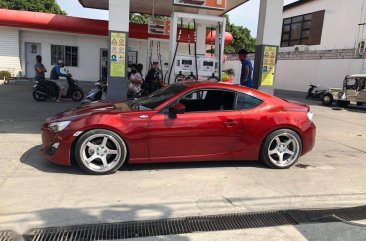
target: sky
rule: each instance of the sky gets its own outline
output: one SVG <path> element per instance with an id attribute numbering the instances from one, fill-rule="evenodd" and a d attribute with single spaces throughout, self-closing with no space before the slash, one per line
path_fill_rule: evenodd
<path id="1" fill-rule="evenodd" d="M 258 19 L 260 0 L 252 0 L 235 9 L 229 13 L 230 19 L 231 22 L 237 25 L 246 27 L 250 30 L 253 37 L 256 37 L 257 33 L 257 29 Z M 97 19 L 108 20 L 108 11 L 90 9 L 84 8 L 79 4 L 78 0 L 56 0 L 61 7 L 61 8 L 67 12 L 69 16 L 73 16 L 86 18 Z M 296 1 L 298 0 L 284 0 L 285 5 Z"/>

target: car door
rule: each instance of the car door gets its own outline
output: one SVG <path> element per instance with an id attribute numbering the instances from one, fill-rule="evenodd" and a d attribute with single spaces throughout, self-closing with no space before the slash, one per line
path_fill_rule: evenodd
<path id="1" fill-rule="evenodd" d="M 359 93 L 358 89 L 359 87 L 359 80 L 357 79 L 348 79 L 345 90 L 346 98 L 349 101 L 356 101 L 356 99 Z"/>
<path id="2" fill-rule="evenodd" d="M 211 160 L 215 160 L 218 155 L 230 152 L 240 138 L 242 129 L 242 116 L 240 111 L 234 111 L 234 104 L 236 96 L 234 91 L 217 90 L 197 90 L 190 93 L 179 100 L 174 102 L 186 105 L 186 112 L 183 114 L 178 114 L 175 119 L 169 117 L 167 108 L 153 116 L 150 120 L 148 141 L 150 157 L 151 162 L 160 161 Z"/>
<path id="3" fill-rule="evenodd" d="M 360 79 L 360 81 L 359 90 L 360 90 L 357 97 L 357 102 L 366 103 L 366 79 Z"/>

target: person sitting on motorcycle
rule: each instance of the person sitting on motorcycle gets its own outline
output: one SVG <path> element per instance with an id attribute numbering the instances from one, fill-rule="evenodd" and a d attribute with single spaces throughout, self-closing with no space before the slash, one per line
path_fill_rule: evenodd
<path id="1" fill-rule="evenodd" d="M 54 81 L 59 88 L 59 95 L 56 101 L 57 102 L 61 102 L 61 97 L 62 99 L 64 89 L 65 87 L 62 82 L 61 83 L 60 77 L 67 77 L 67 74 L 65 74 L 61 73 L 61 68 L 65 67 L 64 66 L 64 62 L 63 60 L 59 60 L 56 65 L 52 70 L 50 76 L 51 81 Z"/>
<path id="2" fill-rule="evenodd" d="M 139 96 L 141 92 L 141 86 L 144 81 L 142 73 L 143 67 L 143 65 L 142 64 L 138 64 L 136 67 L 136 71 L 135 73 L 131 73 L 131 75 L 129 79 L 128 95 L 128 99 L 129 98 L 139 97 Z"/>

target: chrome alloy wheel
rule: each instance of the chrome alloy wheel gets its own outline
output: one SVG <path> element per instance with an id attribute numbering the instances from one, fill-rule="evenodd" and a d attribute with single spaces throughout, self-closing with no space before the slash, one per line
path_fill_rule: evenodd
<path id="1" fill-rule="evenodd" d="M 83 143 L 80 149 L 80 154 L 81 160 L 85 166 L 92 171 L 97 172 L 107 172 L 114 168 L 119 162 L 122 155 L 125 160 L 127 153 L 127 149 L 125 145 L 121 147 L 118 141 L 113 136 L 105 134 L 94 134 L 86 139 Z"/>
<path id="2" fill-rule="evenodd" d="M 296 161 L 300 154 L 300 144 L 297 138 L 291 134 L 289 133 L 283 133 L 274 137 L 270 143 L 268 150 L 268 155 L 270 159 L 271 162 L 275 165 L 279 167 L 286 167 L 291 165 Z"/>

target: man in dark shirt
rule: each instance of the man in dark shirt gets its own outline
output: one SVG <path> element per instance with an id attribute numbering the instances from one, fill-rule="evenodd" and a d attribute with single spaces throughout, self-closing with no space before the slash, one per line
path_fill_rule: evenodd
<path id="1" fill-rule="evenodd" d="M 45 74 L 47 71 L 47 70 L 43 64 L 42 63 L 42 57 L 39 55 L 37 55 L 36 58 L 37 63 L 34 65 L 35 73 L 35 80 L 38 81 L 45 80 Z"/>
<path id="2" fill-rule="evenodd" d="M 251 62 L 248 58 L 248 52 L 245 50 L 243 49 L 239 51 L 239 58 L 242 64 L 241 74 L 240 83 L 242 85 L 251 88 L 253 88 L 253 78 L 252 80 L 253 67 Z"/>

